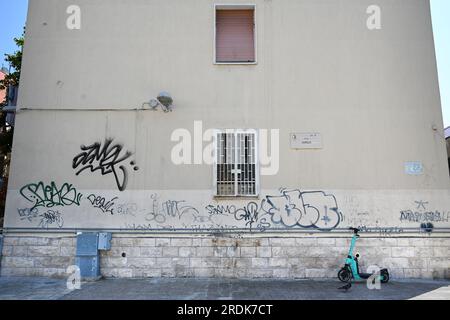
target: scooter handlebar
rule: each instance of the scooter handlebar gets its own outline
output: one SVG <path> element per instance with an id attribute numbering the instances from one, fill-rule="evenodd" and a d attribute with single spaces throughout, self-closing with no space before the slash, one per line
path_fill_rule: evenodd
<path id="1" fill-rule="evenodd" d="M 349 230 L 351 230 L 356 234 L 358 234 L 359 230 L 360 231 L 358 228 L 354 228 L 350 227 Z"/>

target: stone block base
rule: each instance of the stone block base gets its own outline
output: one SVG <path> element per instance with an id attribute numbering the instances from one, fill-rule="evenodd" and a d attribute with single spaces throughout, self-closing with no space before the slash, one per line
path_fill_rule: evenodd
<path id="1" fill-rule="evenodd" d="M 256 237 L 249 238 L 201 237 L 154 237 L 113 235 L 112 250 L 101 252 L 101 272 L 104 277 L 137 278 L 156 277 L 216 277 L 249 278 L 335 278 L 347 255 L 350 239 L 339 237 Z M 372 264 L 388 268 L 392 278 L 450 279 L 450 238 L 412 237 L 404 237 L 370 238 L 362 236 L 358 241 L 356 250 L 361 254 L 362 271 Z M 21 236 L 5 235 L 1 265 L 1 276 L 36 276 L 67 277 L 66 269 L 75 263 L 76 235 L 62 237 L 40 236 Z"/>

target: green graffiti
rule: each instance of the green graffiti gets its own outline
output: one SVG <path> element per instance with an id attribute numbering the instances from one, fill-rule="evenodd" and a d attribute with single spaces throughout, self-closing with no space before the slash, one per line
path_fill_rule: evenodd
<path id="1" fill-rule="evenodd" d="M 77 191 L 75 187 L 71 184 L 65 183 L 59 188 L 54 181 L 49 184 L 44 184 L 44 182 L 39 182 L 26 185 L 20 189 L 20 194 L 27 200 L 35 204 L 33 206 L 31 209 L 38 207 L 48 207 L 63 206 L 80 205 L 80 201 L 83 195 Z"/>

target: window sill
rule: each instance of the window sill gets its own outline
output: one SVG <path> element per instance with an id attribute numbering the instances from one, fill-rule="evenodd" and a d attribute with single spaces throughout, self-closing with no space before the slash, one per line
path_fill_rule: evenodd
<path id="1" fill-rule="evenodd" d="M 236 201 L 241 200 L 258 200 L 260 199 L 260 195 L 259 194 L 257 195 L 245 196 L 241 195 L 237 196 L 224 196 L 214 195 L 213 198 L 215 200 L 224 200 L 222 201 L 228 200 L 232 200 Z"/>
<path id="2" fill-rule="evenodd" d="M 215 62 L 212 64 L 217 65 L 256 65 L 259 63 L 255 62 Z"/>

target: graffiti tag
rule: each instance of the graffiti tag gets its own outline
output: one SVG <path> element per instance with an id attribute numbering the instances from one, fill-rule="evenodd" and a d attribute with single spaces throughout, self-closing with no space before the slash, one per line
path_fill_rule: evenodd
<path id="1" fill-rule="evenodd" d="M 338 207 L 336 199 L 333 194 L 328 194 L 322 191 L 312 191 L 302 192 L 298 189 L 292 190 L 280 189 L 280 195 L 274 196 L 266 196 L 261 205 L 265 211 L 272 216 L 272 222 L 276 224 L 281 224 L 287 227 L 293 227 L 312 228 L 322 230 L 330 230 L 336 228 L 342 220 L 343 216 Z"/>
<path id="2" fill-rule="evenodd" d="M 59 211 L 49 210 L 43 213 L 39 213 L 38 208 L 26 208 L 24 209 L 18 209 L 18 213 L 21 220 L 27 220 L 31 222 L 40 218 L 38 225 L 38 227 L 47 228 L 51 225 L 55 224 L 58 228 L 62 228 L 64 224 L 64 221 Z"/>
<path id="3" fill-rule="evenodd" d="M 128 173 L 126 167 L 122 163 L 131 157 L 132 153 L 128 151 L 123 152 L 123 146 L 117 144 L 113 144 L 113 139 L 106 139 L 103 145 L 98 142 L 92 144 L 88 146 L 83 145 L 80 147 L 83 152 L 74 157 L 72 164 L 73 169 L 79 169 L 76 173 L 77 176 L 88 169 L 92 172 L 100 170 L 101 174 L 104 175 L 113 174 L 118 188 L 120 191 L 124 191 L 126 188 L 128 177 Z M 139 169 L 132 160 L 129 165 L 133 166 L 135 171 Z"/>
<path id="4" fill-rule="evenodd" d="M 114 207 L 114 201 L 118 199 L 119 198 L 115 197 L 110 200 L 109 201 L 105 198 L 101 196 L 97 196 L 94 194 L 90 194 L 87 198 L 93 206 L 94 207 L 100 209 L 102 212 L 111 214 L 112 215 L 114 214 L 114 210 L 113 205 Z"/>
<path id="5" fill-rule="evenodd" d="M 35 204 L 33 206 L 31 209 L 38 207 L 45 207 L 66 206 L 75 205 L 79 206 L 82 194 L 77 191 L 75 187 L 71 184 L 65 183 L 59 188 L 54 181 L 47 185 L 41 182 L 26 185 L 20 189 L 20 194 L 27 200 Z"/>

